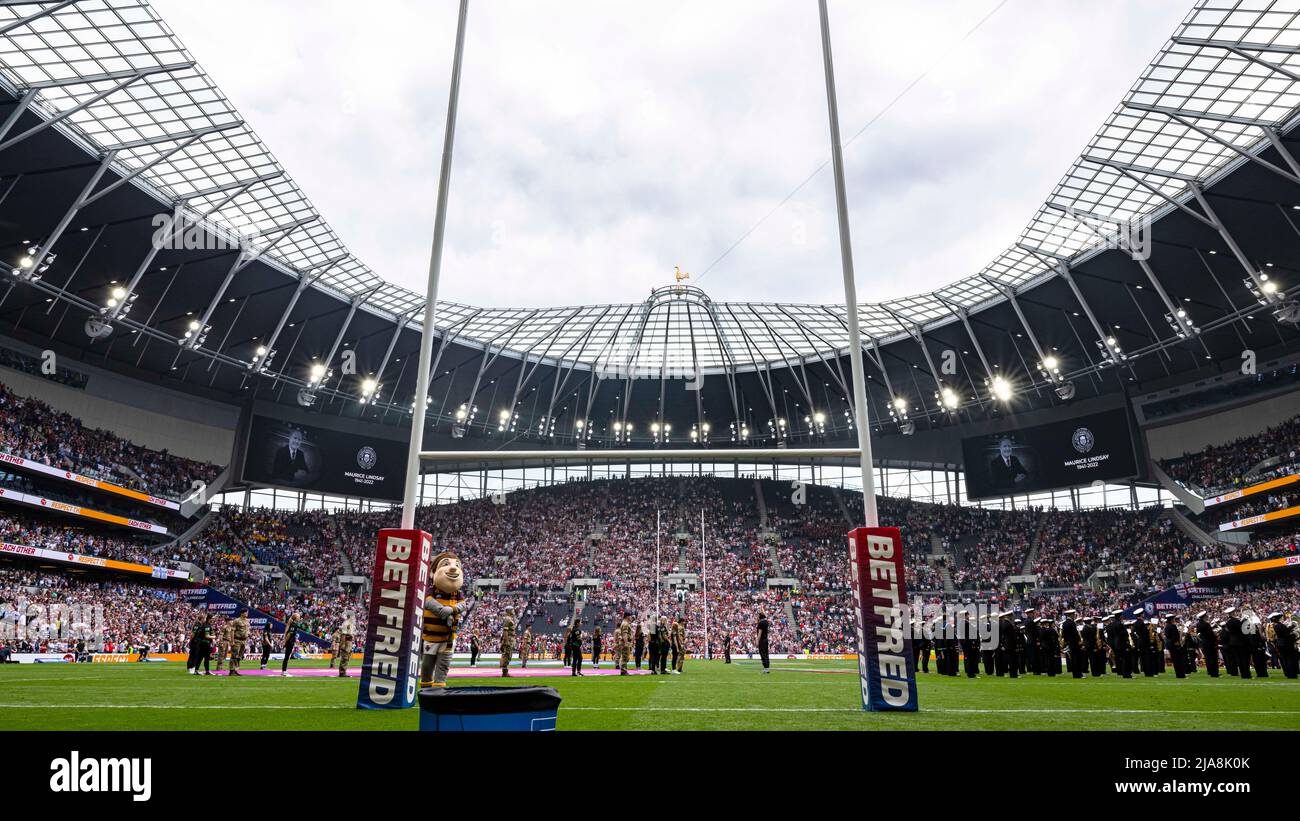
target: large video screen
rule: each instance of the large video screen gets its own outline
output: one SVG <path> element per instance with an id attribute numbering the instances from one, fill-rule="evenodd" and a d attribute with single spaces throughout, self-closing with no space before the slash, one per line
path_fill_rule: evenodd
<path id="1" fill-rule="evenodd" d="M 401 500 L 407 447 L 403 443 L 346 433 L 255 415 L 252 421 L 243 473 L 244 482 L 271 485 L 321 493 L 386 500 Z"/>
<path id="2" fill-rule="evenodd" d="M 962 440 L 967 494 L 972 500 L 1044 491 L 1135 477 L 1139 473 L 1127 410 L 1122 408 L 1066 420 Z"/>

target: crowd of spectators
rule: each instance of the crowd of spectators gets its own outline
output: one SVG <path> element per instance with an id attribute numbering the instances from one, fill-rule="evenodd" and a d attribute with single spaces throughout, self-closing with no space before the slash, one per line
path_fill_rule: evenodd
<path id="1" fill-rule="evenodd" d="M 1300 492 L 1292 490 L 1286 492 L 1266 493 L 1248 497 L 1242 503 L 1230 506 L 1224 512 L 1212 507 L 1194 519 L 1204 529 L 1212 533 L 1218 531 L 1218 525 L 1242 520 L 1250 517 L 1293 507 L 1300 503 Z"/>
<path id="2" fill-rule="evenodd" d="M 481 599 L 457 649 L 467 649 L 470 633 L 477 633 L 484 652 L 496 650 L 504 607 L 513 607 L 521 629 L 532 627 L 539 654 L 550 655 L 579 607 L 586 635 L 598 623 L 609 639 L 624 611 L 641 620 L 654 614 L 685 615 L 691 652 L 704 652 L 707 607 L 708 642 L 715 655 L 728 634 L 737 654 L 751 650 L 758 613 L 770 619 L 772 652 L 843 652 L 852 646 L 845 532 L 860 496 L 812 487 L 803 505 L 769 497 L 763 507 L 756 504 L 753 481 L 695 476 L 566 483 L 489 498 L 418 509 L 417 526 L 434 534 L 436 548 L 456 551 L 466 568 L 466 593 Z M 902 527 L 909 592 L 930 596 L 944 595 L 944 575 L 953 583 L 950 590 L 1006 602 L 1006 578 L 1028 569 L 1039 576 L 1039 588 L 1059 588 L 1079 599 L 1137 596 L 1168 585 L 1191 559 L 1235 560 L 1248 556 L 1297 550 L 1293 540 L 1251 546 L 1223 555 L 1193 545 L 1156 510 L 1069 512 L 1034 508 L 1006 511 L 882 498 L 881 518 Z M 368 607 L 364 586 L 339 584 L 338 576 L 371 576 L 376 532 L 398 524 L 397 512 L 244 510 L 223 507 L 197 539 L 158 555 L 129 541 L 15 517 L 0 518 L 3 539 L 139 561 L 191 562 L 206 571 L 208 585 L 276 618 L 298 611 L 314 634 L 328 637 L 347 611 L 364 621 Z M 1123 570 L 1124 594 L 1094 593 L 1086 584 L 1095 570 Z M 487 582 L 493 592 L 476 592 L 475 581 Z"/>
<path id="3" fill-rule="evenodd" d="M 1193 543 L 1166 518 L 1159 518 L 1157 509 L 1138 511 L 1112 509 L 1070 513 L 1051 512 L 1044 516 L 1037 557 L 1033 567 L 1040 588 L 1081 588 L 1094 572 L 1105 569 L 1126 571 L 1126 580 L 1140 592 L 1149 592 L 1169 584 L 1190 560 Z"/>
<path id="4" fill-rule="evenodd" d="M 190 492 L 193 480 L 211 482 L 219 473 L 219 467 L 139 446 L 108 431 L 86 426 L 78 419 L 36 399 L 20 397 L 0 383 L 0 449 L 13 455 L 162 497 L 178 499 Z"/>
<path id="5" fill-rule="evenodd" d="M 1295 416 L 1261 432 L 1174 458 L 1161 461 L 1162 467 L 1170 476 L 1195 490 L 1202 496 L 1212 496 L 1260 482 L 1277 475 L 1292 472 L 1300 461 L 1300 416 Z M 1280 462 L 1248 477 L 1247 473 L 1263 461 L 1278 458 Z"/>
<path id="6" fill-rule="evenodd" d="M 1249 543 L 1240 545 L 1227 543 L 1222 543 L 1216 548 L 1207 549 L 1204 555 L 1196 558 L 1205 558 L 1211 567 L 1222 566 L 1273 558 L 1295 556 L 1300 550 L 1300 533 L 1292 531 L 1281 535 L 1253 540 Z"/>
<path id="7" fill-rule="evenodd" d="M 7 511 L 0 514 L 0 542 L 111 559 L 140 564 L 156 563 L 156 558 L 150 554 L 149 545 L 138 538 L 110 535 L 95 530 L 73 526 L 35 515 L 27 514 L 16 515 Z"/>
<path id="8" fill-rule="evenodd" d="M 0 631 L 0 637 L 15 652 L 76 652 L 79 647 L 86 652 L 125 653 L 147 646 L 151 652 L 184 652 L 190 632 L 200 617 L 200 612 L 182 599 L 176 588 L 112 578 L 84 578 L 46 569 L 0 565 Z"/>

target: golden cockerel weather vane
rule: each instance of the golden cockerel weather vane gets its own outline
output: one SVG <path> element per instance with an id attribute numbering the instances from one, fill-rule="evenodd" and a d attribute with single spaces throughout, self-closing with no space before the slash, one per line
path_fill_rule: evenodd
<path id="1" fill-rule="evenodd" d="M 690 278 L 690 274 L 681 270 L 680 266 L 675 266 L 675 279 L 678 284 Z"/>

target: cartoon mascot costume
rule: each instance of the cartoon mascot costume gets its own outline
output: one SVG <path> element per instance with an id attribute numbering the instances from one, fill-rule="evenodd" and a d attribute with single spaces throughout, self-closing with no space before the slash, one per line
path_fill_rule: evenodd
<path id="1" fill-rule="evenodd" d="M 450 667 L 457 628 L 469 614 L 474 604 L 473 599 L 466 599 L 461 592 L 464 582 L 463 569 L 459 558 L 447 550 L 433 557 L 430 566 L 430 575 L 433 589 L 424 602 L 420 687 L 445 687 Z"/>

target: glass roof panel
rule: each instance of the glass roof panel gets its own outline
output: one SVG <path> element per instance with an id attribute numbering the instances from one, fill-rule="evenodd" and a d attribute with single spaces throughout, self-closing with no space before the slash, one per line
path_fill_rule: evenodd
<path id="1" fill-rule="evenodd" d="M 13 26 L 0 40 L 0 83 L 15 95 L 31 94 L 31 109 L 46 119 L 62 117 L 55 127 L 94 154 L 116 149 L 115 165 L 121 173 L 144 169 L 134 182 L 163 202 L 183 201 L 191 217 L 206 215 L 215 230 L 247 238 L 289 276 L 319 275 L 318 287 L 351 300 L 366 294 L 364 308 L 419 326 L 423 296 L 389 282 L 354 256 L 146 0 L 83 0 L 59 9 L 53 1 L 0 5 L 0 28 Z M 1115 240 L 1120 225 L 1168 208 L 1168 200 L 1186 196 L 1189 180 L 1204 181 L 1264 144 L 1262 126 L 1279 127 L 1291 121 L 1300 105 L 1300 0 L 1201 0 L 1147 67 L 1011 246 L 981 270 L 937 290 L 860 308 L 863 332 L 881 343 L 905 335 L 907 325 L 952 322 L 954 308 L 977 309 L 1002 298 L 995 284 L 1016 288 L 1053 273 L 1052 257 L 1071 259 Z M 558 359 L 588 367 L 614 354 L 649 365 L 670 355 L 712 369 L 734 366 L 744 369 L 797 356 L 827 355 L 847 348 L 843 306 L 716 304 L 701 298 L 632 305 L 487 310 L 443 301 L 435 325 L 444 330 L 455 327 L 465 344 L 508 348 L 507 354 Z"/>

